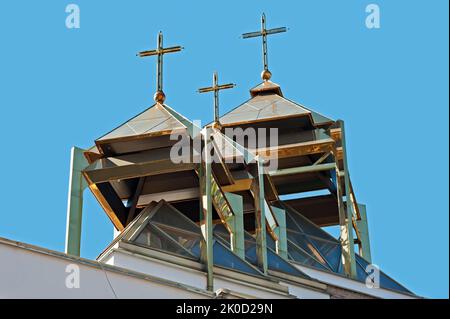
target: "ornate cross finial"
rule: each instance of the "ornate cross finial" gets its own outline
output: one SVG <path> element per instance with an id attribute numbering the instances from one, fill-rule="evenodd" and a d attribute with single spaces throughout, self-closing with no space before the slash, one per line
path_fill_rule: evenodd
<path id="1" fill-rule="evenodd" d="M 181 46 L 177 46 L 165 48 L 163 46 L 163 35 L 161 30 L 158 35 L 157 42 L 157 49 L 153 50 L 139 52 L 137 55 L 140 57 L 145 57 L 150 56 L 157 55 L 157 90 L 154 96 L 154 100 L 159 103 L 163 103 L 165 99 L 165 95 L 162 88 L 163 86 L 163 55 L 167 53 L 171 53 L 180 51 L 183 49 Z"/>
<path id="2" fill-rule="evenodd" d="M 263 61 L 264 69 L 261 74 L 262 79 L 265 81 L 269 80 L 271 77 L 271 73 L 268 68 L 267 47 L 267 35 L 285 32 L 287 31 L 287 27 L 283 27 L 271 29 L 266 29 L 266 18 L 263 12 L 261 19 L 261 31 L 246 33 L 245 32 L 242 36 L 244 39 L 262 36 L 262 41 Z"/>
<path id="3" fill-rule="evenodd" d="M 198 91 L 199 93 L 214 92 L 214 123 L 216 124 L 220 124 L 219 121 L 219 98 L 218 94 L 220 90 L 227 89 L 229 89 L 235 87 L 235 84 L 232 83 L 220 85 L 218 83 L 218 77 L 217 72 L 214 72 L 213 77 L 213 86 L 204 88 L 200 88 Z"/>

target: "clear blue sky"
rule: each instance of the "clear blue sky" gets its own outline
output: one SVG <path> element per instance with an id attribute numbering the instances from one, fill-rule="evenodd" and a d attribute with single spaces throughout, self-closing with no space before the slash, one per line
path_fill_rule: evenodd
<path id="1" fill-rule="evenodd" d="M 238 87 L 221 95 L 221 111 L 225 112 L 249 98 L 248 89 L 258 83 L 261 66 L 260 40 L 241 40 L 240 33 L 258 30 L 261 12 L 266 12 L 269 27 L 288 26 L 290 31 L 269 38 L 269 66 L 273 73 L 273 81 L 280 84 L 286 97 L 310 107 L 332 118 L 346 120 L 350 171 L 359 202 L 367 203 L 374 262 L 400 282 L 418 294 L 430 297 L 448 297 L 449 248 L 448 219 L 449 211 L 448 188 L 448 2 L 444 0 L 424 1 L 326 0 L 302 1 L 87 1 L 7 1 L 0 3 L 0 92 L 2 151 L 0 159 L 2 170 L 0 221 L 0 236 L 59 250 L 64 248 L 67 191 L 70 146 L 90 147 L 96 138 L 151 105 L 155 85 L 154 58 L 140 59 L 135 56 L 137 51 L 155 47 L 157 31 L 164 30 L 166 45 L 184 45 L 184 52 L 166 56 L 164 85 L 168 104 L 191 119 L 200 119 L 204 123 L 212 119 L 211 96 L 196 94 L 196 88 L 210 84 L 213 70 L 218 70 L 220 79 L 237 83 Z M 94 258 L 112 239 L 112 224 L 87 190 L 84 215 L 82 257 Z M 373 2 L 381 8 L 381 29 L 371 31 L 365 27 L 365 6 Z M 81 10 L 81 28 L 69 30 L 65 26 L 65 6 L 70 3 L 78 3 Z"/>

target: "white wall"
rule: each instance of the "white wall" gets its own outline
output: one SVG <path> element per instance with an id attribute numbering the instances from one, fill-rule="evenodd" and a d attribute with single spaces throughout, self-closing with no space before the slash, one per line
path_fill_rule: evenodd
<path id="1" fill-rule="evenodd" d="M 36 247 L 32 249 L 19 247 L 2 239 L 0 243 L 0 298 L 135 298 L 211 298 L 210 294 L 186 290 L 180 287 L 170 286 L 163 282 L 142 278 L 137 274 L 133 276 L 118 271 L 104 270 L 95 266 L 95 261 L 92 266 L 89 262 L 85 262 L 58 255 L 58 253 L 53 254 L 49 251 L 44 249 L 40 253 Z M 71 274 L 66 273 L 66 267 L 71 264 L 78 266 L 80 275 L 80 288 L 66 288 L 66 277 Z"/>
<path id="2" fill-rule="evenodd" d="M 108 263 L 112 263 L 117 266 L 148 274 L 154 276 L 179 282 L 183 284 L 190 285 L 202 289 L 206 289 L 206 274 L 202 271 L 191 269 L 173 264 L 153 258 L 149 258 L 135 254 L 131 254 L 120 250 L 115 250 L 104 260 Z M 274 291 L 266 290 L 259 287 L 227 279 L 226 277 L 220 276 L 215 276 L 214 283 L 214 291 L 222 288 L 258 298 L 286 298 L 290 296 L 284 294 Z"/>
<path id="3" fill-rule="evenodd" d="M 170 263 L 148 258 L 139 257 L 118 251 L 115 251 L 104 261 L 115 266 L 132 270 L 157 277 L 174 281 L 201 289 L 205 289 L 206 285 L 206 276 L 201 272 L 183 267 L 178 267 L 170 264 Z"/>
<path id="4" fill-rule="evenodd" d="M 137 254 L 132 254 L 122 249 L 112 251 L 104 261 L 113 265 L 148 274 L 154 276 L 171 280 L 175 280 L 181 283 L 203 289 L 206 287 L 206 276 L 204 272 L 172 264 L 168 262 L 148 257 L 140 256 Z M 223 289 L 227 289 L 245 295 L 258 298 L 275 298 L 291 298 L 295 297 L 303 299 L 328 299 L 331 297 L 326 293 L 291 283 L 286 283 L 281 280 L 281 285 L 287 287 L 289 292 L 285 293 L 268 289 L 260 286 L 253 282 L 246 283 L 241 280 L 235 280 L 219 275 L 214 275 L 214 290 Z M 250 281 L 252 276 L 248 276 Z"/>
<path id="5" fill-rule="evenodd" d="M 0 238 L 0 298 L 170 298 L 210 298 L 214 295 L 205 291 L 206 283 L 206 275 L 201 271 L 180 267 L 164 262 L 139 256 L 115 251 L 107 261 L 115 266 L 104 265 L 102 269 L 97 262 L 70 257 L 64 254 L 29 245 L 17 243 Z M 258 285 L 228 278 L 218 274 L 215 278 L 214 289 L 224 288 L 242 294 L 259 298 L 291 298 L 295 296 L 299 298 L 328 298 L 328 294 L 281 280 L 281 284 L 287 286 L 289 290 L 288 294 L 258 286 Z M 382 298 L 413 298 L 415 297 L 384 289 L 369 289 L 362 283 L 329 273 L 302 266 L 296 265 L 300 270 L 322 282 L 354 291 Z M 67 288 L 66 281 L 71 274 L 65 271 L 70 264 L 79 267 L 80 281 L 80 288 Z M 128 269 L 124 270 L 117 267 Z"/>
<path id="6" fill-rule="evenodd" d="M 290 283 L 282 283 L 287 286 L 288 286 L 289 290 L 289 293 L 301 299 L 330 299 L 330 295 L 326 293 L 320 292 L 312 289 L 308 289 L 304 287 Z"/>

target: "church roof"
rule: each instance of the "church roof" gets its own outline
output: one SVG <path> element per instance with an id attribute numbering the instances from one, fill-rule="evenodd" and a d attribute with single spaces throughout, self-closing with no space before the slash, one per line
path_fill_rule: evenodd
<path id="1" fill-rule="evenodd" d="M 222 116 L 220 119 L 220 123 L 225 126 L 232 124 L 237 124 L 255 122 L 261 122 L 267 120 L 277 119 L 295 116 L 310 116 L 310 111 L 307 110 L 276 94 L 271 94 L 269 95 L 258 95 L 245 102 L 236 108 Z"/>
<path id="2" fill-rule="evenodd" d="M 263 92 L 265 93 L 269 93 L 269 92 L 277 94 L 281 96 L 283 96 L 281 89 L 279 85 L 271 81 L 267 80 L 268 81 L 264 81 L 251 89 L 250 88 L 250 93 L 252 97 L 253 97 Z"/>
<path id="3" fill-rule="evenodd" d="M 156 103 L 141 113 L 127 121 L 103 136 L 96 140 L 96 142 L 100 142 L 114 139 L 135 137 L 155 134 L 159 133 L 160 134 L 169 133 L 173 130 L 180 129 L 186 129 L 186 126 L 181 123 L 178 119 L 165 109 L 163 105 Z"/>
<path id="4" fill-rule="evenodd" d="M 225 126 L 230 126 L 268 121 L 282 119 L 297 117 L 308 117 L 313 126 L 321 126 L 333 123 L 334 121 L 322 115 L 284 97 L 282 93 L 279 85 L 270 81 L 265 81 L 250 90 L 251 98 L 247 101 L 220 117 L 220 123 Z"/>
<path id="5" fill-rule="evenodd" d="M 142 112 L 96 140 L 95 143 L 99 152 L 104 155 L 110 156 L 135 152 L 173 145 L 175 142 L 171 140 L 172 134 L 182 134 L 191 135 L 199 130 L 191 122 L 175 111 L 164 104 L 157 103 Z"/>

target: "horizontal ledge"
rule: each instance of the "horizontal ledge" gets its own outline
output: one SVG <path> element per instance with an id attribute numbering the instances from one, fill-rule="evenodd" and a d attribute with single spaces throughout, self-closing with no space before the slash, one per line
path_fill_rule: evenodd
<path id="1" fill-rule="evenodd" d="M 285 169 L 282 169 L 270 172 L 271 177 L 272 176 L 276 176 L 291 175 L 305 173 L 320 171 L 331 170 L 336 168 L 336 167 L 335 163 L 325 163 L 327 164 L 322 164 L 306 166 L 289 168 Z"/>
<path id="2" fill-rule="evenodd" d="M 116 180 L 128 179 L 138 177 L 155 175 L 190 170 L 195 169 L 196 165 L 195 163 L 173 163 L 170 159 L 142 162 L 135 162 L 115 161 L 114 164 L 111 157 L 107 159 L 101 159 L 96 162 L 96 166 L 91 165 L 91 166 L 83 171 L 84 176 L 88 179 L 89 184 L 106 182 Z M 108 165 L 103 161 L 108 160 Z"/>

